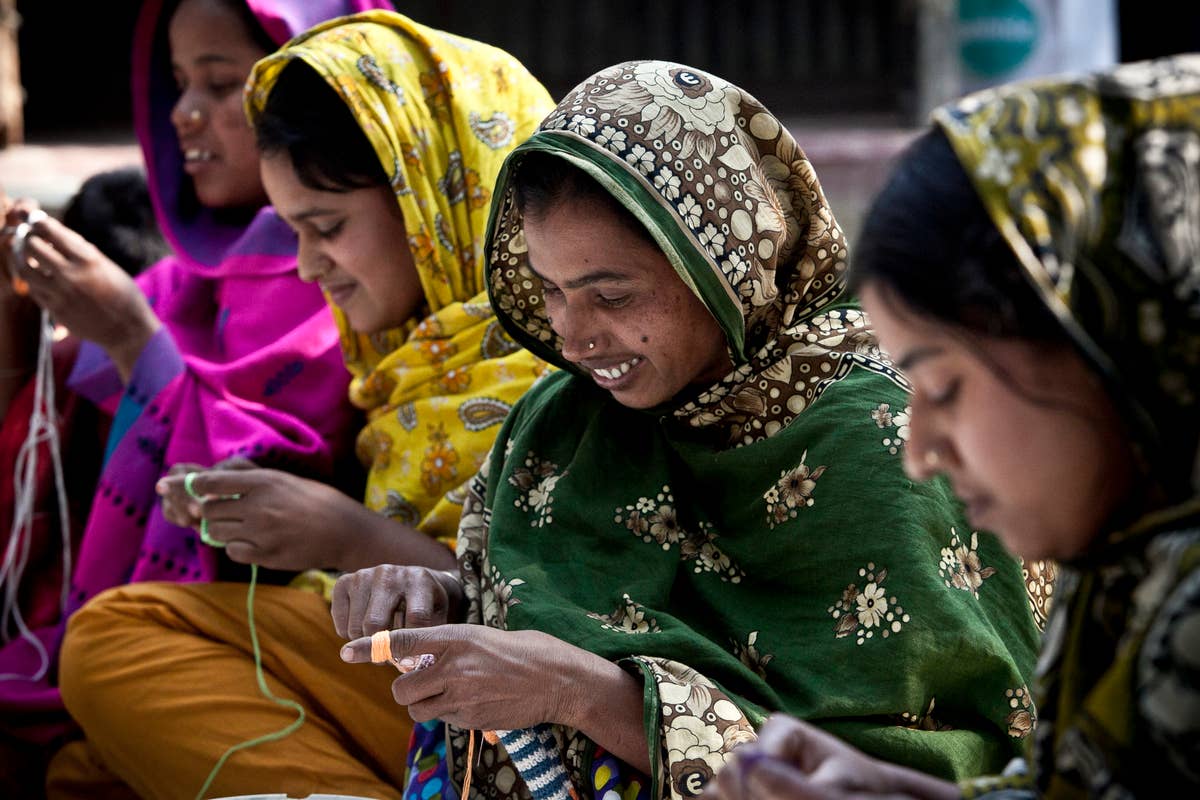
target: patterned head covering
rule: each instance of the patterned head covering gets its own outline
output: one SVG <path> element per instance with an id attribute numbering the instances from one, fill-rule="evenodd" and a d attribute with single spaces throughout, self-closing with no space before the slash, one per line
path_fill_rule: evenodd
<path id="1" fill-rule="evenodd" d="M 377 154 L 395 192 L 430 315 L 404 328 L 366 336 L 353 332 L 341 311 L 335 308 L 347 364 L 352 373 L 351 400 L 369 413 L 370 422 L 358 438 L 359 455 L 370 469 L 366 504 L 436 534 L 452 537 L 457 525 L 459 507 L 438 502 L 477 470 L 510 406 L 546 367 L 503 334 L 482 291 L 481 243 L 495 175 L 508 152 L 529 134 L 553 104 L 543 87 L 508 52 L 423 26 L 393 12 L 371 11 L 323 24 L 302 35 L 256 65 L 247 89 L 247 113 L 253 121 L 261 112 L 282 69 L 298 58 L 320 73 L 350 109 Z"/>
<path id="2" fill-rule="evenodd" d="M 845 290 L 846 245 L 811 164 L 785 127 L 751 95 L 719 78 L 683 65 L 655 61 L 628 62 L 600 71 L 569 93 L 529 141 L 514 151 L 497 184 L 503 187 L 489 231 L 489 288 L 500 317 L 521 343 L 548 361 L 570 369 L 543 307 L 541 281 L 528 265 L 522 218 L 506 178 L 524 153 L 541 150 L 565 159 L 594 178 L 644 224 L 681 278 L 704 303 L 724 331 L 735 370 L 673 413 L 694 427 L 718 426 L 731 443 L 745 444 L 773 435 L 811 404 L 829 383 L 857 364 L 886 370 L 861 313 L 851 310 L 821 312 Z"/>
<path id="3" fill-rule="evenodd" d="M 947 135 L 992 218 L 1015 253 L 1028 278 L 1083 353 L 1105 377 L 1127 411 L 1151 471 L 1176 503 L 1196 495 L 1199 428 L 1194 410 L 1200 393 L 1200 56 L 1191 55 L 1127 65 L 1103 74 L 1024 83 L 978 93 L 935 112 L 934 118 Z"/>

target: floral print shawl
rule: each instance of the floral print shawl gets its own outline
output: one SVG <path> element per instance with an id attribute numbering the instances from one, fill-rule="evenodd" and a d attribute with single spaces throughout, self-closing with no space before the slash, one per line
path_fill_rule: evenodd
<path id="1" fill-rule="evenodd" d="M 945 484 L 914 486 L 902 474 L 900 456 L 907 430 L 906 386 L 879 350 L 865 315 L 842 297 L 846 247 L 811 165 L 785 128 L 751 96 L 718 78 L 683 65 L 635 61 L 603 70 L 572 91 L 501 170 L 487 241 L 489 289 L 500 318 L 519 342 L 563 369 L 537 384 L 508 418 L 483 472 L 472 482 L 458 540 L 472 621 L 510 630 L 538 629 L 623 664 L 645 681 L 644 721 L 653 773 L 640 777 L 575 731 L 552 728 L 558 754 L 578 796 L 693 796 L 771 711 L 782 710 L 813 720 L 873 753 L 946 776 L 967 776 L 1010 759 L 1035 719 L 1025 687 L 1038 635 L 1026 599 L 1019 565 L 989 536 L 969 530 Z M 563 359 L 541 302 L 541 285 L 527 263 L 521 221 L 506 176 L 524 153 L 538 150 L 566 159 L 595 178 L 639 219 L 721 326 L 736 366 L 726 378 L 665 410 L 635 411 L 619 404 Z M 502 747 L 484 744 L 471 791 L 479 798 L 529 797 L 530 792 Z M 410 755 L 414 777 L 433 773 L 439 753 L 420 750 Z M 462 732 L 450 732 L 451 783 L 460 781 Z"/>
<path id="2" fill-rule="evenodd" d="M 1200 56 L 1190 55 L 1120 66 L 1105 73 L 1017 84 L 971 96 L 934 114 L 1025 273 L 1089 361 L 1102 374 L 1130 424 L 1143 468 L 1165 493 L 1165 502 L 1131 525 L 1102 538 L 1084 556 L 1062 566 L 1037 676 L 1040 716 L 1032 763 L 1037 792 L 1047 797 L 1195 796 L 1200 785 L 1200 598 L 1200 518 L 1197 399 L 1200 388 L 1200 82 Z M 972 793 L 996 785 L 980 781 Z"/>
<path id="3" fill-rule="evenodd" d="M 355 333 L 335 307 L 345 360 L 352 374 L 350 400 L 368 413 L 369 422 L 357 438 L 358 455 L 368 470 L 367 506 L 453 544 L 463 499 L 460 487 L 477 471 L 512 404 L 548 367 L 518 346 L 500 329 L 482 288 L 482 241 L 493 181 L 505 156 L 530 133 L 553 104 L 544 88 L 510 55 L 496 48 L 431 29 L 390 11 L 372 11 L 325 23 L 301 35 L 256 65 L 247 91 L 247 111 L 252 120 L 261 111 L 282 69 L 293 59 L 301 59 L 323 76 L 350 108 L 376 152 L 396 193 L 425 299 L 427 316 L 404 328 L 366 336 Z"/>

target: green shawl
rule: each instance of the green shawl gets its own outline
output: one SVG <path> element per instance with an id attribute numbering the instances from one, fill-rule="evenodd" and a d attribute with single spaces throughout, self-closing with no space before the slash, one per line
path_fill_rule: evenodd
<path id="1" fill-rule="evenodd" d="M 1106 73 L 1021 83 L 973 95 L 934 114 L 1029 280 L 1063 324 L 1080 351 L 1102 375 L 1131 428 L 1142 471 L 1161 493 L 1136 521 L 1102 537 L 1080 558 L 1062 565 L 1036 679 L 1041 717 L 1034 744 L 1033 777 L 1043 797 L 1196 796 L 1200 783 L 1200 427 L 1195 409 L 1200 392 L 1200 56 L 1191 55 L 1121 66 Z M 993 788 L 996 782 L 979 781 L 970 792 Z"/>
<path id="2" fill-rule="evenodd" d="M 633 62 L 603 70 L 572 91 L 502 168 L 487 237 L 489 292 L 501 323 L 532 352 L 564 369 L 536 383 L 508 417 L 485 468 L 472 483 L 459 534 L 459 554 L 471 604 L 469 621 L 507 629 L 538 629 L 623 664 L 645 679 L 645 727 L 651 749 L 650 797 L 694 795 L 769 712 L 781 710 L 815 721 L 872 753 L 948 777 L 997 768 L 1016 753 L 1035 716 L 1026 689 L 1037 640 L 1019 565 L 989 536 L 971 531 L 944 483 L 915 486 L 902 474 L 900 453 L 907 433 L 906 385 L 879 349 L 865 316 L 842 297 L 846 247 L 810 163 L 784 127 L 751 96 L 718 78 L 674 63 Z M 667 409 L 649 413 L 624 408 L 563 358 L 542 306 L 540 281 L 526 264 L 522 224 L 508 180 L 515 162 L 534 149 L 551 153 L 587 171 L 638 217 L 723 328 L 736 367 L 726 378 Z M 596 748 L 575 731 L 559 731 L 564 761 L 581 797 L 594 794 L 601 776 L 588 773 Z M 489 798 L 528 796 L 523 783 L 478 776 L 476 786 Z M 506 756 L 487 744 L 479 769 L 498 775 Z"/>

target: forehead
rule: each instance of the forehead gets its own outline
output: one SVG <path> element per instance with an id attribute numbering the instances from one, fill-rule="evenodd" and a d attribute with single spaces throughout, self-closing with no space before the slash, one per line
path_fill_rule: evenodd
<path id="1" fill-rule="evenodd" d="M 256 60 L 264 54 L 255 43 L 242 18 L 234 9 L 221 0 L 183 0 L 172 15 L 169 24 L 168 33 L 173 59 L 187 63 L 198 58 L 233 61 Z"/>
<path id="2" fill-rule="evenodd" d="M 584 200 L 562 203 L 539 215 L 524 218 L 523 223 L 530 264 L 543 277 L 556 282 L 578 275 L 599 270 L 632 280 L 643 278 L 658 281 L 671 277 L 681 284 L 662 251 L 648 240 L 643 232 L 630 228 L 635 223 L 620 216 L 603 204 Z"/>

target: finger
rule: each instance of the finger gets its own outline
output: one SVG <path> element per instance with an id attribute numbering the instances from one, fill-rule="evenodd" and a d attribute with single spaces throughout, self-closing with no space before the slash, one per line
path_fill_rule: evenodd
<path id="1" fill-rule="evenodd" d="M 350 609 L 350 594 L 354 585 L 354 574 L 347 574 L 339 577 L 335 583 L 332 593 L 330 611 L 336 633 L 342 638 L 353 638 L 348 635 L 348 628 Z"/>
<path id="2" fill-rule="evenodd" d="M 810 782 L 799 768 L 776 759 L 766 758 L 755 763 L 750 771 L 744 775 L 745 794 L 758 800 L 848 800 L 856 795 L 848 793 L 840 787 L 819 787 Z"/>
<path id="3" fill-rule="evenodd" d="M 407 676 L 401 676 L 392 682 L 392 693 L 397 704 L 407 707 L 408 712 L 413 720 L 417 722 L 426 722 L 436 719 L 441 719 L 453 723 L 447 717 L 460 709 L 450 708 L 446 701 L 442 692 L 438 691 L 433 694 L 416 696 L 421 689 L 429 690 L 433 687 L 419 687 L 415 688 L 412 682 L 414 678 Z M 464 725 L 459 727 L 469 727 Z"/>
<path id="4" fill-rule="evenodd" d="M 834 754 L 846 752 L 848 748 L 841 740 L 815 726 L 784 714 L 773 714 L 759 730 L 756 746 L 766 756 L 797 764 L 806 771 L 810 771 Z"/>
<path id="5" fill-rule="evenodd" d="M 222 522 L 227 523 L 245 524 L 253 510 L 246 501 L 244 495 L 215 495 L 208 495 L 200 505 L 200 516 L 212 523 Z"/>
<path id="6" fill-rule="evenodd" d="M 27 272 L 31 277 L 46 280 L 52 280 L 61 275 L 70 267 L 67 258 L 50 243 L 31 232 L 24 241 L 24 263 L 19 265 L 24 269 L 23 278 Z"/>
<path id="7" fill-rule="evenodd" d="M 251 470 L 259 468 L 257 464 L 241 455 L 227 458 L 216 463 L 213 468 L 219 470 Z"/>
<path id="8" fill-rule="evenodd" d="M 368 604 L 373 586 L 374 569 L 365 569 L 352 574 L 348 597 L 347 620 L 347 626 L 344 634 L 347 638 L 354 639 L 364 636 L 363 623 L 366 608 Z"/>
<path id="9" fill-rule="evenodd" d="M 405 627 L 403 622 L 409 594 L 403 581 L 398 584 L 389 581 L 385 582 L 372 582 L 362 618 L 361 629 L 358 635 L 369 636 L 381 630 L 388 630 L 394 621 L 400 621 L 399 627 Z"/>
<path id="10" fill-rule="evenodd" d="M 192 489 L 198 495 L 214 498 L 226 498 L 243 497 L 248 494 L 256 483 L 261 483 L 254 472 L 241 470 L 224 470 L 216 468 L 197 473 L 192 482 Z M 257 472 L 266 472 L 264 469 Z"/>
<path id="11" fill-rule="evenodd" d="M 422 628 L 444 623 L 446 619 L 445 609 L 448 603 L 444 587 L 427 572 L 423 572 L 413 583 L 404 597 L 403 619 L 398 627 L 411 628 Z"/>
<path id="12" fill-rule="evenodd" d="M 261 564 L 265 560 L 262 552 L 254 543 L 243 540 L 230 540 L 224 543 L 224 551 L 231 560 L 243 564 Z"/>
<path id="13" fill-rule="evenodd" d="M 33 226 L 33 232 L 39 237 L 47 241 L 66 259 L 77 262 L 85 261 L 95 256 L 95 247 L 83 237 L 53 217 L 46 216 Z"/>
<path id="14" fill-rule="evenodd" d="M 165 478 L 178 478 L 181 484 L 184 476 L 190 472 L 204 472 L 207 468 L 199 464 L 188 462 L 177 462 L 170 467 L 167 472 Z"/>
<path id="15" fill-rule="evenodd" d="M 448 637 L 452 639 L 453 632 L 445 630 L 455 626 L 440 626 L 436 628 L 402 629 L 390 631 L 391 653 L 394 658 L 401 660 L 408 657 L 415 659 L 426 653 L 432 654 L 436 659 L 444 652 Z M 372 663 L 372 651 L 370 635 L 352 640 L 341 648 L 341 658 L 348 663 Z"/>

